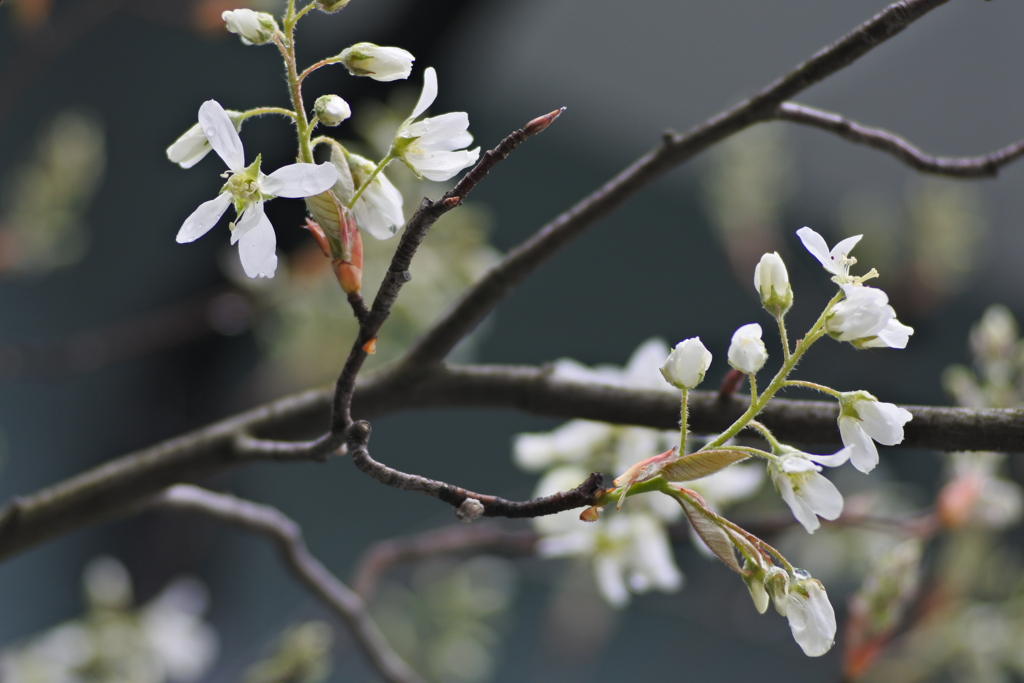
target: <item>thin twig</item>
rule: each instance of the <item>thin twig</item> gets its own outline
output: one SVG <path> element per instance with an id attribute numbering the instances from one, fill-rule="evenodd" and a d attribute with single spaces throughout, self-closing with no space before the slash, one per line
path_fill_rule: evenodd
<path id="1" fill-rule="evenodd" d="M 529 518 L 548 515 L 594 504 L 598 493 L 602 490 L 603 476 L 599 473 L 593 473 L 574 489 L 521 502 L 511 501 L 492 495 L 479 494 L 465 489 L 418 475 L 403 473 L 374 460 L 367 451 L 371 425 L 364 421 L 358 421 L 349 428 L 347 437 L 348 451 L 357 468 L 383 484 L 399 489 L 419 492 L 439 499 L 453 506 L 458 513 L 467 514 L 467 502 L 475 501 L 483 508 L 471 514 L 470 519 L 480 516 L 516 518 Z"/>
<path id="2" fill-rule="evenodd" d="M 1024 155 L 1024 139 L 984 156 L 968 157 L 939 157 L 929 155 L 899 136 L 883 129 L 868 127 L 837 114 L 787 101 L 778 107 L 773 118 L 815 127 L 835 134 L 849 141 L 876 149 L 890 154 L 909 166 L 921 172 L 957 178 L 979 178 L 996 176 L 1001 168 Z"/>
<path id="3" fill-rule="evenodd" d="M 398 563 L 414 561 L 438 555 L 472 551 L 482 551 L 495 552 L 507 555 L 532 555 L 539 537 L 535 532 L 527 530 L 509 530 L 492 523 L 481 523 L 468 526 L 460 524 L 431 530 L 413 536 L 381 540 L 371 546 L 363 555 L 357 564 L 352 585 L 354 591 L 366 601 L 373 594 L 380 579 L 390 567 Z"/>
<path id="4" fill-rule="evenodd" d="M 905 0 L 893 4 L 834 43 L 824 48 L 790 72 L 750 98 L 683 134 L 667 134 L 661 145 L 646 154 L 593 193 L 543 227 L 532 237 L 512 251 L 480 280 L 463 294 L 438 322 L 413 345 L 401 362 L 410 371 L 441 361 L 495 306 L 540 265 L 602 218 L 616 210 L 642 189 L 672 169 L 722 140 L 756 123 L 772 119 L 780 104 L 852 63 L 878 45 L 899 33 L 916 20 L 949 0 Z"/>
<path id="5" fill-rule="evenodd" d="M 168 489 L 153 500 L 151 506 L 197 513 L 262 535 L 275 542 L 286 564 L 306 586 L 345 621 L 357 642 L 378 673 L 390 683 L 422 683 L 422 679 L 394 652 L 367 611 L 363 600 L 336 577 L 318 560 L 309 553 L 299 525 L 274 507 L 245 500 L 190 485 L 177 485 Z"/>

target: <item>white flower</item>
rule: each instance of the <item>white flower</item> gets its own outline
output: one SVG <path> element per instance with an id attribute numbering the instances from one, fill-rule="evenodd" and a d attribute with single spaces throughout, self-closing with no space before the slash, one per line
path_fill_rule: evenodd
<path id="1" fill-rule="evenodd" d="M 896 316 L 894 309 L 888 305 L 888 297 L 883 291 L 876 288 L 845 284 L 841 286 L 846 298 L 833 307 L 826 322 L 826 330 L 839 341 L 851 341 L 877 336 Z"/>
<path id="2" fill-rule="evenodd" d="M 351 109 L 348 103 L 342 98 L 336 95 L 324 95 L 317 99 L 314 105 L 314 112 L 321 123 L 329 127 L 333 127 L 348 119 L 351 115 Z"/>
<path id="3" fill-rule="evenodd" d="M 584 420 L 572 420 L 547 433 L 525 433 L 517 435 L 513 445 L 514 459 L 517 465 L 527 471 L 539 471 L 547 468 L 556 463 L 579 463 L 592 455 L 595 450 L 608 445 L 614 436 L 615 427 L 609 424 Z"/>
<path id="4" fill-rule="evenodd" d="M 262 12 L 257 12 L 247 8 L 223 11 L 222 17 L 229 31 L 240 36 L 243 43 L 248 45 L 269 43 L 278 31 L 277 22 L 272 15 Z"/>
<path id="5" fill-rule="evenodd" d="M 845 448 L 830 456 L 808 454 L 796 451 L 790 451 L 780 456 L 769 465 L 769 471 L 779 493 L 791 509 L 795 518 L 812 534 L 820 525 L 817 516 L 833 521 L 838 518 L 843 508 L 843 497 L 833 483 L 819 473 L 822 465 L 833 467 L 843 464 L 850 456 L 850 448 Z"/>
<path id="6" fill-rule="evenodd" d="M 371 43 L 362 42 L 345 49 L 337 56 L 353 76 L 367 76 L 377 81 L 386 82 L 409 78 L 415 57 L 406 50 L 395 47 L 381 47 Z"/>
<path id="7" fill-rule="evenodd" d="M 746 374 L 755 374 L 762 368 L 766 361 L 768 356 L 764 343 L 761 338 L 762 334 L 761 325 L 754 323 L 742 326 L 735 331 L 728 352 L 728 362 L 734 368 Z"/>
<path id="8" fill-rule="evenodd" d="M 171 145 L 167 148 L 166 152 L 168 159 L 186 169 L 191 168 L 207 155 L 213 149 L 199 123 L 190 128 Z M 240 112 L 229 110 L 224 111 L 231 120 L 236 131 L 240 131 L 243 119 Z"/>
<path id="9" fill-rule="evenodd" d="M 808 227 L 803 227 L 796 233 L 805 247 L 822 265 L 829 272 L 837 277 L 833 278 L 840 284 L 850 281 L 849 268 L 856 260 L 849 257 L 849 253 L 860 240 L 862 235 L 853 236 L 842 240 L 829 250 L 825 241 L 818 233 Z"/>
<path id="10" fill-rule="evenodd" d="M 215 631 L 201 619 L 208 600 L 206 588 L 196 579 L 180 578 L 169 585 L 140 611 L 140 624 L 150 647 L 169 680 L 183 682 L 199 680 L 208 670 L 217 656 L 218 639 Z"/>
<path id="11" fill-rule="evenodd" d="M 772 309 L 779 308 L 783 314 L 792 304 L 793 296 L 786 266 L 777 252 L 764 254 L 755 268 L 754 283 L 764 307 Z"/>
<path id="12" fill-rule="evenodd" d="M 852 392 L 843 395 L 840 401 L 841 408 L 838 423 L 843 443 L 850 451 L 850 457 L 854 467 L 865 473 L 869 472 L 877 465 L 879 458 L 874 441 L 886 445 L 896 445 L 904 439 L 903 425 L 911 420 L 913 416 L 910 412 L 893 404 L 880 402 L 865 392 Z"/>
<path id="13" fill-rule="evenodd" d="M 417 176 L 436 181 L 447 181 L 461 170 L 475 163 L 479 156 L 479 147 L 472 150 L 460 149 L 466 147 L 474 140 L 468 132 L 468 115 L 464 112 L 454 112 L 413 122 L 436 100 L 438 89 L 436 71 L 430 67 L 425 70 L 423 91 L 411 115 L 399 128 L 392 146 L 392 153 L 403 160 Z"/>
<path id="14" fill-rule="evenodd" d="M 199 124 L 213 148 L 229 167 L 230 177 L 216 198 L 202 204 L 186 219 L 177 235 L 177 243 L 187 243 L 198 239 L 214 226 L 233 202 L 238 220 L 232 226 L 231 244 L 239 242 L 239 253 L 244 270 L 249 277 L 272 277 L 277 265 L 275 232 L 264 211 L 264 202 L 279 196 L 296 198 L 314 195 L 330 189 L 337 179 L 337 171 L 331 163 L 319 164 L 298 163 L 283 167 L 268 176 L 259 170 L 260 156 L 250 167 L 245 167 L 243 145 L 230 119 L 219 103 L 211 100 L 204 103 L 199 110 Z"/>
<path id="15" fill-rule="evenodd" d="M 790 585 L 786 606 L 786 615 L 794 638 L 805 654 L 811 657 L 821 656 L 830 650 L 834 642 L 837 626 L 834 611 L 828 599 L 825 589 L 819 581 L 809 578 L 798 578 Z"/>
<path id="16" fill-rule="evenodd" d="M 905 325 L 894 318 L 887 322 L 885 326 L 877 332 L 877 336 L 868 339 L 855 342 L 855 345 L 860 348 L 886 347 L 891 348 L 902 349 L 906 347 L 909 341 L 909 338 L 914 332 L 913 328 Z"/>
<path id="17" fill-rule="evenodd" d="M 712 360 L 712 355 L 704 346 L 698 337 L 693 337 L 679 342 L 669 356 L 661 370 L 666 381 L 680 389 L 691 389 L 701 382 Z"/>
<path id="18" fill-rule="evenodd" d="M 358 226 L 377 240 L 384 240 L 394 236 L 405 223 L 403 208 L 403 196 L 381 170 L 356 201 L 353 207 L 353 212 Z M 376 167 L 374 163 L 363 157 L 334 147 L 332 151 L 332 161 L 339 170 L 339 178 L 334 188 L 334 192 L 343 203 L 348 204 L 356 188 L 361 187 Z"/>

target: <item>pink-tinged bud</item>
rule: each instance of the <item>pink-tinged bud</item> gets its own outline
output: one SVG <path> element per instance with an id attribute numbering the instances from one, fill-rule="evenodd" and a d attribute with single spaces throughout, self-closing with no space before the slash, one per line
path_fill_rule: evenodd
<path id="1" fill-rule="evenodd" d="M 341 287 L 346 294 L 354 294 L 360 292 L 361 286 L 362 270 L 354 266 L 351 262 L 335 259 L 333 262 L 333 267 L 338 281 Z"/>
<path id="2" fill-rule="evenodd" d="M 324 255 L 329 258 L 332 257 L 330 245 L 324 232 L 320 225 L 311 219 L 307 217 L 305 226 L 310 232 Z"/>
<path id="3" fill-rule="evenodd" d="M 526 135 L 531 136 L 539 133 L 543 131 L 565 111 L 567 107 L 562 107 L 554 111 L 536 118 L 532 120 L 525 126 L 523 130 Z"/>

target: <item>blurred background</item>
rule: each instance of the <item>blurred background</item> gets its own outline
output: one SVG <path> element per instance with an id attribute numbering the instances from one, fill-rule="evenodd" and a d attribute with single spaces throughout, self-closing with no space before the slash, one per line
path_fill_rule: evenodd
<path id="1" fill-rule="evenodd" d="M 189 173 L 166 161 L 164 149 L 194 123 L 199 104 L 212 97 L 234 110 L 288 103 L 276 49 L 244 46 L 222 28 L 221 11 L 241 6 L 279 12 L 271 0 L 5 0 L 0 21 L 0 498 L 25 494 L 114 457 L 292 391 L 331 381 L 347 351 L 352 332 L 343 299 L 302 224 L 303 204 L 284 200 L 267 206 L 287 262 L 272 281 L 246 281 L 221 227 L 190 246 L 174 244 L 181 221 L 214 190 L 221 164 L 211 156 Z M 500 307 L 458 356 L 483 362 L 540 364 L 568 356 L 586 364 L 624 364 L 641 341 L 699 336 L 720 360 L 737 325 L 763 319 L 751 273 L 763 251 L 781 252 L 797 293 L 790 330 L 806 329 L 831 295 L 831 285 L 793 236 L 807 224 L 829 240 L 864 233 L 856 257 L 876 269 L 902 321 L 916 329 L 906 353 L 828 345 L 802 362 L 801 375 L 843 390 L 863 389 L 894 403 L 1014 405 L 1019 359 L 1012 319 L 1023 314 L 1024 165 L 1012 164 L 994 180 L 954 181 L 920 176 L 886 156 L 816 131 L 776 122 L 749 130 L 668 175 L 548 263 Z M 404 47 L 418 58 L 412 78 L 397 85 L 352 78 L 340 67 L 324 68 L 308 80 L 306 102 L 328 92 L 346 97 L 357 114 L 335 133 L 370 155 L 410 111 L 426 66 L 438 67 L 441 94 L 432 112 L 468 111 L 475 140 L 486 149 L 534 117 L 566 105 L 562 119 L 507 160 L 434 232 L 414 266 L 414 281 L 382 336 L 378 364 L 392 358 L 463 288 L 505 252 L 656 144 L 664 129 L 686 130 L 758 89 L 887 5 L 880 0 L 853 3 L 639 0 L 628 4 L 591 0 L 353 0 L 343 12 L 304 19 L 298 37 L 300 61 L 311 63 L 361 41 Z M 678 675 L 717 680 L 834 680 L 851 667 L 839 648 L 817 660 L 804 657 L 778 615 L 757 616 L 743 583 L 693 549 L 683 531 L 674 550 L 687 584 L 678 592 L 641 594 L 623 611 L 606 606 L 580 562 L 464 555 L 408 564 L 387 573 L 373 606 L 396 647 L 435 681 L 591 680 L 596 676 Z M 177 623 L 194 669 L 130 675 L 124 680 L 364 680 L 373 678 L 342 627 L 286 571 L 265 541 L 184 515 L 149 513 L 69 535 L 0 564 L 0 642 L 10 657 L 64 652 L 113 613 L 136 625 Z M 853 65 L 798 99 L 898 133 L 933 155 L 982 155 L 1024 136 L 1024 61 L 1024 4 L 962 0 L 938 9 Z M 884 680 L 1008 680 L 1024 671 L 1024 610 L 1016 517 L 1010 513 L 967 549 L 926 543 L 923 575 L 935 584 L 950 554 L 965 558 L 957 595 L 975 595 L 974 578 L 984 575 L 983 599 L 965 598 L 943 632 L 914 650 L 917 621 L 900 618 L 900 650 L 870 674 Z M 324 464 L 259 465 L 206 482 L 214 488 L 275 505 L 303 525 L 312 552 L 345 580 L 375 540 L 424 532 L 454 522 L 446 505 L 376 485 L 341 459 Z M 387 417 L 374 424 L 374 456 L 390 465 L 515 500 L 530 496 L 537 478 L 516 468 L 511 456 L 514 434 L 554 429 L 558 422 L 511 412 L 434 410 Z M 938 454 L 884 448 L 878 485 L 906 510 L 922 510 L 964 470 Z M 826 583 L 842 620 L 848 595 L 862 588 L 864 551 L 840 530 L 782 544 Z M 291 129 L 277 119 L 247 121 L 241 134 L 250 156 L 262 150 L 265 169 L 291 163 Z M 391 167 L 409 208 L 447 189 Z M 372 294 L 394 242 L 367 242 L 366 288 Z M 1024 474 L 1013 459 L 977 466 L 1007 482 Z M 955 662 L 946 638 L 977 632 L 977 643 Z M 968 334 L 992 302 L 1004 305 L 975 336 L 973 356 Z M 837 484 L 852 495 L 870 485 L 837 475 Z M 87 614 L 74 637 L 52 628 Z M 709 388 L 725 373 L 721 362 L 708 375 Z"/>

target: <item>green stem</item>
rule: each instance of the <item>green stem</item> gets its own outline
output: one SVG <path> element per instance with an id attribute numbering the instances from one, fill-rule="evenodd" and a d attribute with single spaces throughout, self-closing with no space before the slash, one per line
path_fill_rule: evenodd
<path id="1" fill-rule="evenodd" d="M 684 387 L 681 391 L 681 401 L 680 436 L 680 443 L 678 455 L 681 456 L 686 454 L 686 441 L 688 434 L 688 390 Z"/>
<path id="2" fill-rule="evenodd" d="M 789 346 L 787 332 L 784 321 L 784 317 L 781 313 L 775 316 L 778 324 L 780 334 L 780 338 L 784 354 L 784 362 L 789 360 L 791 353 Z"/>
<path id="3" fill-rule="evenodd" d="M 328 58 L 315 63 L 307 68 L 299 75 L 298 79 L 300 83 L 312 73 L 318 69 L 331 64 L 337 63 L 341 61 L 340 57 L 335 56 L 335 57 Z"/>
<path id="4" fill-rule="evenodd" d="M 271 114 L 277 114 L 286 116 L 294 120 L 298 117 L 295 112 L 288 109 L 276 107 L 260 107 L 242 112 L 240 118 L 242 120 L 255 116 L 259 116 Z"/>
<path id="5" fill-rule="evenodd" d="M 781 450 L 781 444 L 764 424 L 756 420 L 750 420 L 748 426 L 753 428 L 760 432 L 765 439 L 775 451 Z"/>
<path id="6" fill-rule="evenodd" d="M 751 400 L 756 402 L 757 398 L 757 388 L 756 383 L 755 374 L 752 373 L 748 375 L 750 384 L 751 394 Z"/>
<path id="7" fill-rule="evenodd" d="M 806 388 L 828 394 L 836 398 L 840 398 L 842 393 L 829 387 L 812 382 L 800 380 L 786 380 L 783 386 L 797 386 Z"/>
<path id="8" fill-rule="evenodd" d="M 388 164 L 397 157 L 390 153 L 389 153 L 378 165 L 363 184 L 358 189 L 354 194 L 352 198 L 348 203 L 347 208 L 352 209 L 361 195 L 370 185 L 379 173 L 381 173 Z"/>
<path id="9" fill-rule="evenodd" d="M 311 2 L 304 7 L 295 14 L 292 20 L 292 26 L 294 26 L 298 21 L 300 19 L 311 10 L 315 8 L 316 2 Z"/>
<path id="10" fill-rule="evenodd" d="M 785 361 L 769 385 L 758 398 L 752 397 L 750 407 L 731 426 L 712 441 L 705 445 L 701 450 L 717 448 L 740 432 L 767 404 L 777 391 L 783 387 L 786 379 L 812 344 L 825 335 L 825 321 L 833 306 L 843 298 L 843 293 L 839 292 L 833 297 L 817 320 L 789 357 Z"/>
<path id="11" fill-rule="evenodd" d="M 311 128 L 306 118 L 296 63 L 294 32 L 295 21 L 311 7 L 309 5 L 297 16 L 295 12 L 295 0 L 288 0 L 285 16 L 283 22 L 284 41 L 276 40 L 285 62 L 290 95 L 295 115 L 295 121 L 299 146 L 299 160 L 308 163 L 313 163 L 313 159 L 309 141 Z"/>

